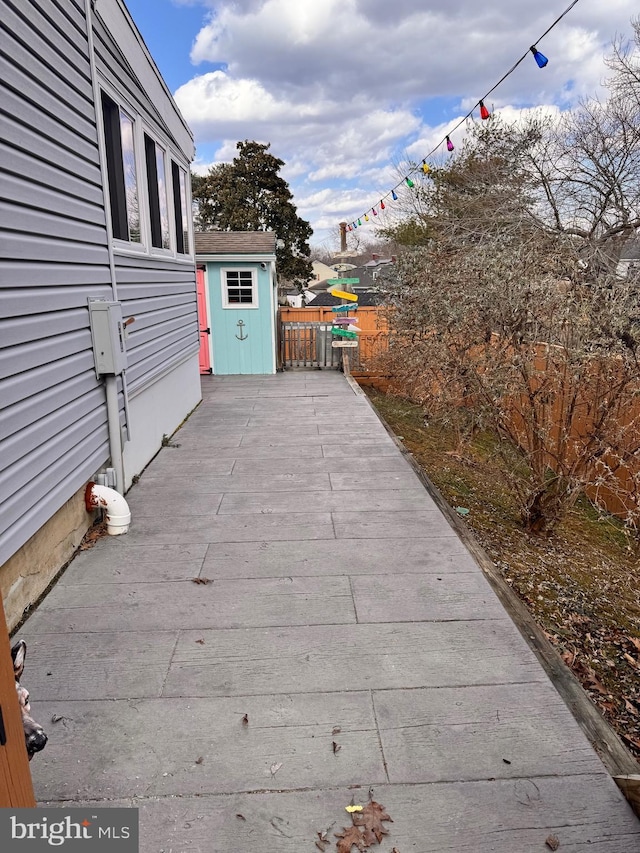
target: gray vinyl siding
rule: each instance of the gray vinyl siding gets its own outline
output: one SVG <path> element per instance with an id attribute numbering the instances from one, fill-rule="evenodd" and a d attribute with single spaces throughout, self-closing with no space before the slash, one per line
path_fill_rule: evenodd
<path id="1" fill-rule="evenodd" d="M 151 250 L 150 254 L 135 255 L 116 252 L 116 275 L 118 299 L 123 303 L 123 316 L 137 318 L 130 328 L 127 342 L 128 360 L 127 379 L 129 392 L 133 396 L 187 357 L 198 352 L 199 338 L 194 264 L 187 259 L 171 257 Z M 95 36 L 96 67 L 112 91 L 119 93 L 124 107 L 129 109 L 167 150 L 167 155 L 181 165 L 188 172 L 188 162 L 163 119 L 161 113 L 146 95 L 142 84 L 131 71 L 125 59 L 100 19 L 98 6 L 94 29 Z M 143 176 L 138 174 L 139 194 L 145 184 Z"/>
<path id="2" fill-rule="evenodd" d="M 0 0 L 0 36 L 3 48 L 0 58 L 0 451 L 0 566 L 108 461 L 109 449 L 104 386 L 95 377 L 87 304 L 88 297 L 114 298 L 110 269 L 102 178 L 85 16 L 84 0 Z M 126 317 L 135 316 L 127 344 L 129 361 L 128 386 L 133 396 L 199 350 L 194 264 L 188 259 L 159 254 L 116 252 L 116 291 Z M 93 37 L 99 78 L 168 149 L 168 154 L 188 172 L 188 156 L 178 146 L 161 114 L 171 110 L 169 99 L 159 106 L 152 103 L 129 63 L 99 17 L 100 3 L 95 5 Z M 122 385 L 119 381 L 121 420 L 124 424 Z"/>
<path id="3" fill-rule="evenodd" d="M 127 379 L 130 395 L 134 395 L 188 356 L 198 351 L 199 345 L 194 269 L 189 265 L 174 261 L 158 261 L 152 266 L 153 259 L 135 259 L 119 257 L 117 263 L 118 298 L 123 304 L 123 316 L 135 316 L 135 322 L 130 326 L 127 344 L 128 360 Z"/>
<path id="4" fill-rule="evenodd" d="M 0 63 L 0 111 L 2 115 L 0 206 L 0 558 L 1 565 L 107 461 L 109 453 L 104 391 L 94 372 L 87 308 L 88 296 L 112 297 L 99 154 L 83 6 L 69 0 L 0 0 L 0 31 L 4 55 Z"/>

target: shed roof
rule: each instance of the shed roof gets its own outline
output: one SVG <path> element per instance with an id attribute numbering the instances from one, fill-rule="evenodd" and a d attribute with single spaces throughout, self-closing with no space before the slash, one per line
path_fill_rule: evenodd
<path id="1" fill-rule="evenodd" d="M 256 255 L 275 254 L 276 244 L 276 233 L 271 231 L 209 231 L 205 232 L 195 232 L 195 245 L 196 255 L 236 254 Z"/>

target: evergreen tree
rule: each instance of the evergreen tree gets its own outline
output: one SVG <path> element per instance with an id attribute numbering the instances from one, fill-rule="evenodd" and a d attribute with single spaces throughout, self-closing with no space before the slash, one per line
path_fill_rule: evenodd
<path id="1" fill-rule="evenodd" d="M 231 163 L 214 164 L 205 176 L 192 175 L 193 198 L 197 205 L 196 227 L 202 230 L 218 229 L 240 231 L 258 230 L 275 232 L 278 242 L 276 250 L 277 268 L 281 278 L 292 282 L 300 287 L 310 279 L 312 271 L 308 241 L 312 233 L 309 223 L 298 216 L 288 184 L 278 173 L 285 164 L 269 152 L 270 145 L 246 140 L 237 142 L 238 154 Z"/>

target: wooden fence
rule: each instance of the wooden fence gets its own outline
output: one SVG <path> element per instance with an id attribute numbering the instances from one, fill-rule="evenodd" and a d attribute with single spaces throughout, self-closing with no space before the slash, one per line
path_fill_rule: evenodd
<path id="1" fill-rule="evenodd" d="M 309 307 L 302 308 L 287 308 L 283 307 L 279 309 L 280 326 L 280 354 L 282 367 L 339 367 L 339 357 L 334 354 L 340 350 L 333 350 L 334 356 L 332 357 L 330 339 L 321 331 L 318 339 L 318 327 L 331 325 L 336 315 L 330 307 Z M 388 329 L 386 321 L 377 307 L 359 307 L 357 311 L 357 325 L 362 331 L 358 333 L 358 347 L 348 350 L 353 373 L 366 372 L 368 362 L 388 347 Z"/>

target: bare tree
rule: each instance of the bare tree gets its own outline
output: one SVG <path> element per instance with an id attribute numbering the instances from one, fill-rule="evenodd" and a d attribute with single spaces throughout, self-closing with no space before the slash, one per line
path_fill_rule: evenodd
<path id="1" fill-rule="evenodd" d="M 560 129 L 573 148 L 561 148 L 549 122 L 538 120 L 511 129 L 495 121 L 473 127 L 461 151 L 446 169 L 433 170 L 427 221 L 430 234 L 428 246 L 408 251 L 396 267 L 394 280 L 387 283 L 392 341 L 386 364 L 406 392 L 423 403 L 432 416 L 442 417 L 461 431 L 466 427 L 489 429 L 497 436 L 496 452 L 502 455 L 507 483 L 518 503 L 525 528 L 536 532 L 549 531 L 586 488 L 619 491 L 623 479 L 627 493 L 640 486 L 640 407 L 633 405 L 640 392 L 640 318 L 637 311 L 636 282 L 616 276 L 612 247 L 634 229 L 635 177 L 631 173 L 636 143 L 633 115 L 615 104 L 604 114 L 604 106 L 594 103 Z M 625 503 L 630 521 L 638 517 L 638 502 Z"/>

